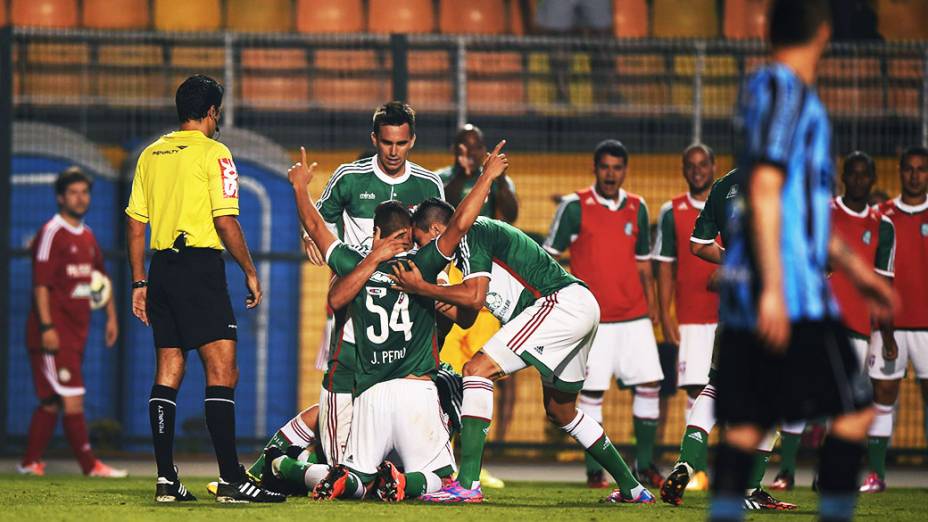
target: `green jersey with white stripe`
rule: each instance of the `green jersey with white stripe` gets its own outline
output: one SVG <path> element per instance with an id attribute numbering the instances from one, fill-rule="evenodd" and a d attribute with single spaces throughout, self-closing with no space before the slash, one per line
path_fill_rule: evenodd
<path id="1" fill-rule="evenodd" d="M 695 223 L 691 238 L 693 242 L 708 244 L 714 242 L 716 237 L 720 234 L 723 247 L 728 245 L 728 231 L 727 226 L 732 210 L 732 204 L 739 193 L 739 187 L 734 169 L 724 176 L 714 181 L 707 199 Z"/>
<path id="2" fill-rule="evenodd" d="M 436 374 L 439 366 L 435 324 L 434 300 L 397 291 L 391 288 L 392 265 L 408 258 L 404 255 L 378 265 L 366 284 L 349 305 L 355 335 L 354 394 L 358 395 L 378 383 L 411 375 L 420 376 Z M 433 283 L 450 260 L 441 255 L 437 247 L 437 242 L 433 241 L 410 256 L 425 280 Z M 326 262 L 338 276 L 348 275 L 363 259 L 364 255 L 360 249 L 340 243 L 330 249 Z"/>
<path id="3" fill-rule="evenodd" d="M 462 271 L 464 280 L 475 277 L 490 277 L 485 306 L 503 325 L 539 298 L 550 295 L 571 284 L 583 282 L 568 273 L 529 236 L 505 222 L 480 216 L 461 242 L 455 254 L 455 264 Z"/>

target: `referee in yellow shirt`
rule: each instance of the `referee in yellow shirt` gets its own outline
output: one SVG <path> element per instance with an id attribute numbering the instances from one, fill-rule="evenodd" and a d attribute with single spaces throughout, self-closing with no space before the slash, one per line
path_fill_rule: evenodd
<path id="1" fill-rule="evenodd" d="M 211 138 L 218 133 L 223 87 L 210 77 L 195 75 L 182 82 L 176 93 L 176 107 L 181 128 L 150 144 L 139 156 L 126 213 L 129 257 L 133 277 L 132 296 L 133 314 L 152 328 L 157 356 L 156 376 L 148 404 L 157 469 L 156 502 L 173 502 L 197 500 L 179 481 L 173 461 L 173 444 L 177 392 L 184 374 L 186 351 L 197 349 L 206 372 L 205 417 L 219 465 L 220 476 L 216 499 L 220 502 L 283 502 L 285 497 L 249 483 L 239 463 L 235 443 L 234 389 L 239 375 L 236 363 L 237 325 L 231 305 L 221 253 L 225 247 L 243 270 L 249 292 L 245 305 L 250 309 L 260 304 L 262 294 L 256 271 L 237 218 L 239 211 L 238 175 L 229 149 Z M 151 248 L 154 252 L 146 279 L 144 260 L 146 223 L 151 225 Z"/>

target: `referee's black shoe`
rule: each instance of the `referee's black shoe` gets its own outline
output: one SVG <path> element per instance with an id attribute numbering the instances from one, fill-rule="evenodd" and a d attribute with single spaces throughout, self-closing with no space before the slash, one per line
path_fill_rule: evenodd
<path id="1" fill-rule="evenodd" d="M 176 466 L 173 480 L 163 477 L 158 477 L 156 485 L 156 490 L 155 501 L 159 503 L 184 502 L 187 501 L 196 501 L 197 499 L 181 482 L 176 475 Z"/>
<path id="2" fill-rule="evenodd" d="M 278 503 L 283 502 L 287 499 L 285 495 L 268 490 L 249 481 L 244 472 L 244 468 L 241 468 L 240 480 L 231 483 L 220 481 L 217 488 L 216 497 L 217 502 L 224 503 Z"/>

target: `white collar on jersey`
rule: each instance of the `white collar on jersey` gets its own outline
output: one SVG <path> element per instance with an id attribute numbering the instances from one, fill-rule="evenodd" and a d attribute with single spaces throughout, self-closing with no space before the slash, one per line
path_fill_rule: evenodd
<path id="1" fill-rule="evenodd" d="M 900 196 L 896 197 L 893 201 L 896 207 L 902 211 L 911 214 L 918 213 L 927 209 L 928 209 L 928 199 L 922 203 L 914 206 L 903 203 Z"/>
<path id="2" fill-rule="evenodd" d="M 603 197 L 596 191 L 595 183 L 591 187 L 592 193 L 596 201 L 600 204 L 608 208 L 609 210 L 614 211 L 618 210 L 623 204 L 627 196 L 626 192 L 620 187 L 617 200 L 608 199 Z"/>
<path id="3" fill-rule="evenodd" d="M 843 201 L 843 196 L 839 196 L 835 198 L 837 206 L 841 209 L 846 213 L 852 216 L 860 218 L 864 218 L 869 215 L 870 207 L 865 207 L 862 211 L 858 212 L 854 211 L 846 206 Z"/>
<path id="4" fill-rule="evenodd" d="M 700 201 L 693 198 L 689 191 L 688 193 L 687 191 L 686 196 L 689 203 L 694 208 L 698 210 L 702 210 L 705 206 L 705 201 Z"/>
<path id="5" fill-rule="evenodd" d="M 388 175 L 381 169 L 377 160 L 377 155 L 374 155 L 371 159 L 373 172 L 380 180 L 389 185 L 396 185 L 405 182 L 410 177 L 411 169 L 409 161 L 407 160 L 404 165 L 404 173 L 401 175 L 396 177 L 392 177 Z"/>
<path id="6" fill-rule="evenodd" d="M 82 220 L 78 226 L 74 226 L 67 222 L 60 214 L 56 213 L 52 220 L 58 224 L 63 228 L 73 234 L 78 235 L 84 233 L 84 225 Z"/>

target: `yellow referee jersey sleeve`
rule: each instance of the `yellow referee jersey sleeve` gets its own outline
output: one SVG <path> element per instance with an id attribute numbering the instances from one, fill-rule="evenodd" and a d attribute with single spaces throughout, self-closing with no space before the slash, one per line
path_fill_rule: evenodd
<path id="1" fill-rule="evenodd" d="M 151 225 L 151 249 L 158 250 L 171 248 L 177 237 L 183 233 L 188 247 L 224 249 L 213 223 L 213 217 L 239 214 L 238 173 L 230 151 L 225 145 L 209 138 L 199 131 L 176 131 L 162 137 L 147 147 L 139 157 L 131 192 L 125 212 L 132 218 Z"/>

